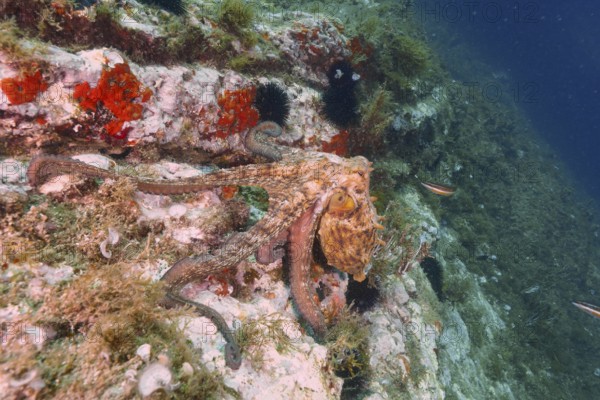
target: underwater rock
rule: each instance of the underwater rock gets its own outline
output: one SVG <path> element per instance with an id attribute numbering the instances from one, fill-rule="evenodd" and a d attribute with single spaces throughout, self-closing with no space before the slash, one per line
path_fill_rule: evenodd
<path id="1" fill-rule="evenodd" d="M 47 195 L 54 194 L 59 194 L 67 191 L 83 183 L 83 179 L 79 178 L 74 178 L 68 175 L 61 175 L 54 178 L 45 183 L 38 188 L 39 193 Z"/>
<path id="2" fill-rule="evenodd" d="M 38 268 L 45 282 L 50 285 L 55 285 L 62 282 L 70 280 L 73 276 L 74 271 L 71 266 L 51 267 L 45 264 Z"/>
<path id="3" fill-rule="evenodd" d="M 402 381 L 406 391 L 410 391 L 412 398 L 443 398 L 443 390 L 434 373 L 439 369 L 437 361 L 436 349 L 437 333 L 424 322 L 421 310 L 414 302 L 406 311 L 399 303 L 405 299 L 399 298 L 397 302 L 393 294 L 404 292 L 402 281 L 396 277 L 387 282 L 386 289 L 383 293 L 384 301 L 372 310 L 365 313 L 365 317 L 370 323 L 371 336 L 378 339 L 369 342 L 371 356 L 370 363 L 374 374 L 373 378 L 369 383 L 369 390 L 385 398 L 393 398 L 403 388 L 389 384 L 393 381 Z M 427 385 L 414 386 L 415 375 L 411 371 L 423 368 L 423 364 L 427 365 L 427 370 L 432 372 L 418 378 L 427 380 Z M 405 275 L 402 280 L 411 280 Z M 379 397 L 366 397 L 375 399 Z M 430 396 L 432 392 L 436 394 Z"/>
<path id="4" fill-rule="evenodd" d="M 0 184 L 0 217 L 6 214 L 20 212 L 23 206 L 27 200 L 27 195 L 24 189 L 14 185 L 10 185 Z"/>
<path id="5" fill-rule="evenodd" d="M 221 297 L 211 291 L 201 290 L 199 286 L 189 285 L 185 296 L 212 307 L 224 317 L 229 326 L 240 327 L 239 321 L 243 320 L 242 331 L 235 332 L 236 336 L 249 333 L 252 326 L 265 329 L 256 342 L 262 344 L 257 349 L 251 346 L 245 350 L 241 367 L 237 370 L 226 368 L 222 347 L 225 343 L 222 336 L 210 320 L 203 317 L 182 319 L 180 323 L 193 344 L 202 349 L 202 361 L 210 370 L 219 369 L 224 375 L 226 384 L 241 393 L 243 398 L 259 398 L 260 394 L 269 393 L 273 398 L 324 399 L 339 398 L 343 381 L 327 369 L 327 349 L 302 333 L 289 297 L 289 290 L 281 281 L 275 280 L 264 274 L 260 292 L 255 292 L 252 301 L 243 303 L 232 297 Z M 293 347 L 290 351 L 277 350 L 277 330 L 268 324 L 269 318 L 276 320 Z M 260 269 L 261 265 L 253 263 L 253 268 Z"/>
<path id="6" fill-rule="evenodd" d="M 397 110 L 392 123 L 392 129 L 401 134 L 411 131 L 417 131 L 423 127 L 423 125 L 435 120 L 438 116 L 438 113 L 444 108 L 444 103 L 432 96 L 431 96 L 413 105 L 408 104 L 404 104 Z"/>
<path id="7" fill-rule="evenodd" d="M 59 175 L 49 180 L 43 184 L 38 189 L 40 193 L 57 197 L 69 197 L 72 192 L 78 192 L 81 187 L 85 185 L 85 178 L 74 175 Z M 91 154 L 82 154 L 71 157 L 87 164 L 101 168 L 106 169 L 115 164 L 112 160 L 101 155 Z"/>
<path id="8" fill-rule="evenodd" d="M 0 184 L 9 184 L 26 183 L 27 181 L 25 164 L 18 161 L 14 159 L 8 158 L 0 161 Z M 19 189 L 16 186 L 15 189 Z"/>
<path id="9" fill-rule="evenodd" d="M 338 134 L 339 130 L 321 116 L 318 109 L 314 106 L 315 100 L 319 95 L 318 91 L 311 88 L 294 84 L 287 88 L 291 103 L 290 115 L 288 119 L 287 125 L 282 134 L 278 139 L 278 142 L 285 145 L 291 145 L 300 141 L 305 149 L 321 150 L 322 146 L 318 146 L 318 142 L 330 142 L 334 136 Z"/>
<path id="10" fill-rule="evenodd" d="M 411 398 L 420 399 L 433 399 L 444 398 L 444 389 L 437 376 L 440 367 L 438 363 L 438 341 L 441 334 L 429 321 L 434 318 L 441 318 L 432 311 L 427 299 L 428 295 L 422 291 L 429 283 L 423 272 L 417 267 L 401 276 L 397 274 L 383 277 L 380 286 L 381 300 L 372 308 L 363 314 L 369 323 L 370 337 L 378 339 L 369 341 L 370 361 L 373 376 L 367 384 L 367 399 L 373 400 L 377 399 L 400 398 L 408 392 Z M 400 192 L 403 215 L 407 223 L 425 226 L 430 232 L 438 228 L 438 224 L 431 210 L 425 205 L 416 191 L 407 187 Z M 429 233 L 423 237 L 429 247 L 438 237 Z M 428 289 L 434 299 L 435 295 Z"/>
<path id="11" fill-rule="evenodd" d="M 150 358 L 151 352 L 151 345 L 147 343 L 140 345 L 136 351 L 136 355 L 138 355 L 143 361 L 148 362 Z"/>
<path id="12" fill-rule="evenodd" d="M 175 202 L 167 196 L 136 192 L 135 198 L 141 213 L 138 223 L 160 222 L 165 226 L 161 234 L 165 237 L 172 238 L 182 244 L 193 244 L 201 249 L 203 245 L 220 243 L 220 237 L 223 233 L 237 230 L 245 226 L 250 212 L 246 204 L 237 200 L 222 201 L 215 190 L 206 190 L 194 194 L 183 202 Z M 159 163 L 147 166 L 146 169 L 167 180 L 185 179 L 202 175 L 202 171 L 184 164 L 163 161 Z"/>
<path id="13" fill-rule="evenodd" d="M 182 363 L 181 374 L 184 376 L 190 377 L 193 376 L 194 372 L 194 370 L 191 364 L 187 362 Z"/>
<path id="14" fill-rule="evenodd" d="M 158 390 L 162 390 L 171 391 L 173 388 L 172 381 L 173 377 L 172 373 L 168 367 L 159 362 L 155 362 L 144 369 L 141 373 L 138 380 L 138 390 L 143 399 Z"/>
<path id="15" fill-rule="evenodd" d="M 5 111 L 0 118 L 0 139 L 12 141 L 17 148 L 24 149 L 32 148 L 26 143 L 36 143 L 41 150 L 47 145 L 82 139 L 100 142 L 118 139 L 110 134 L 118 127 L 126 144 L 135 145 L 159 142 L 164 145 L 171 142 L 178 143 L 215 155 L 226 153 L 245 153 L 242 136 L 251 125 L 234 129 L 224 136 L 219 133 L 221 128 L 219 122 L 224 114 L 218 99 L 225 93 L 251 87 L 255 84 L 249 79 L 232 71 L 222 73 L 214 69 L 193 65 L 183 66 L 139 65 L 127 60 L 119 51 L 103 48 L 70 53 L 54 46 L 48 46 L 48 51 L 39 55 L 39 63 L 53 66 L 44 71 L 43 76 L 50 87 L 28 104 L 12 105 L 7 102 L 0 104 L 0 110 Z M 294 84 L 287 88 L 290 100 L 290 113 L 287 127 L 277 142 L 281 144 L 296 144 L 300 141 L 305 149 L 321 150 L 321 143 L 328 143 L 340 132 L 320 115 L 314 101 L 318 94 L 314 89 Z M 123 115 L 117 118 L 104 105 L 94 111 L 85 100 L 102 79 L 103 71 L 127 63 L 131 76 L 137 80 L 144 95 L 130 99 L 135 109 L 136 118 Z M 8 76 L 18 75 L 9 57 L 0 52 L 0 70 Z M 319 72 L 326 81 L 325 71 L 319 63 Z M 60 136 L 48 133 L 53 131 L 60 132 Z M 75 90 L 79 96 L 77 100 L 73 97 Z"/>
<path id="16" fill-rule="evenodd" d="M 80 142 L 88 144 L 106 139 L 100 132 L 126 133 L 125 146 L 157 146 L 157 158 L 168 143 L 191 152 L 200 148 L 213 156 L 234 153 L 246 155 L 243 141 L 245 132 L 255 122 L 251 98 L 257 80 L 266 81 L 267 77 L 249 77 L 192 63 L 184 65 L 137 64 L 128 59 L 132 54 L 104 47 L 72 53 L 51 45 L 35 56 L 44 68 L 32 76 L 41 88 L 34 101 L 18 104 L 0 104 L 0 140 L 11 138 L 22 152 L 62 151 L 61 144 L 76 145 Z M 340 397 L 343 382 L 327 365 L 327 348 L 307 336 L 299 324 L 289 291 L 280 278 L 281 260 L 264 267 L 249 260 L 242 262 L 244 270 L 234 284 L 216 279 L 186 287 L 186 296 L 215 308 L 234 329 L 243 324 L 238 334 L 245 335 L 248 325 L 259 325 L 259 340 L 247 342 L 241 368 L 235 372 L 227 367 L 223 354 L 224 339 L 220 333 L 212 329 L 210 320 L 200 317 L 181 318 L 181 324 L 194 346 L 202 350 L 202 364 L 224 376 L 226 384 L 241 393 L 243 398 L 258 398 L 268 392 L 273 398 L 323 399 Z M 337 151 L 346 144 L 348 132 L 339 130 L 321 116 L 317 106 L 318 92 L 310 86 L 324 88 L 327 81 L 325 66 L 333 60 L 350 56 L 342 24 L 302 14 L 302 19 L 278 32 L 269 31 L 270 38 L 292 67 L 290 73 L 305 80 L 303 85 L 292 84 L 287 87 L 291 109 L 286 128 L 277 142 L 307 149 Z M 147 246 L 171 246 L 186 250 L 187 254 L 198 253 L 227 240 L 224 234 L 244 228 L 249 209 L 236 200 L 226 200 L 219 190 L 208 190 L 194 195 L 170 198 L 136 193 L 132 207 L 139 211 L 126 226 L 137 234 L 138 229 L 145 233 L 140 237 L 121 229 L 122 238 L 133 235 L 132 245 L 142 237 L 148 239 Z M 415 359 L 406 355 L 408 348 L 402 323 L 409 320 L 423 325 L 423 309 L 410 300 L 405 289 L 410 283 L 393 282 L 385 289 L 385 300 L 364 317 L 372 323 L 373 339 L 371 364 L 381 372 L 373 386 L 375 392 L 385 393 L 386 372 L 406 373 Z M 195 368 L 188 364 L 173 372 L 163 361 L 146 366 L 139 378 L 139 392 L 144 397 L 156 391 L 173 389 L 174 372 L 192 377 Z M 136 95 L 125 96 L 125 102 L 103 102 L 104 111 L 97 104 L 102 93 L 92 93 L 103 78 L 114 77 L 116 71 L 124 74 L 119 83 L 132 84 Z M 334 311 L 341 305 L 348 279 L 344 274 L 325 273 L 317 283 L 325 296 L 322 305 Z M 206 172 L 187 165 L 163 162 L 136 172 L 171 180 L 194 177 Z M 137 10 L 144 18 L 122 12 L 121 23 L 146 35 L 149 43 L 160 37 L 144 10 Z M 428 375 L 422 386 L 429 386 L 435 394 L 440 394 L 434 377 L 437 365 L 429 361 L 434 351 L 428 345 L 419 348 L 423 364 L 435 372 Z M 171 264 L 163 259 L 152 260 L 135 265 L 145 276 L 158 275 Z M 0 51 L 0 75 L 10 77 L 18 76 L 18 70 L 7 55 Z M 74 183 L 67 177 L 58 177 L 46 193 L 68 190 Z M 114 162 L 107 157 L 82 156 L 77 157 L 102 168 L 110 168 Z M 138 366 L 151 360 L 150 346 L 137 347 Z M 100 235 L 92 241 L 96 252 L 100 241 L 106 237 L 107 226 L 97 230 Z M 244 124 L 226 120 L 230 110 L 244 117 Z M 63 279 L 48 272 L 47 282 L 58 283 Z M 104 256 L 110 256 L 107 246 L 117 241 L 107 239 L 102 250 Z M 243 292 L 243 302 L 228 295 L 237 290 Z M 136 148 L 131 154 L 135 161 L 143 160 Z M 130 379 L 134 369 L 128 366 L 124 379 Z M 126 114 L 109 104 L 130 108 Z M 415 389 L 416 395 L 425 397 L 425 389 Z M 279 347 L 286 340 L 292 344 L 288 347 Z M 116 125 L 108 125 L 114 116 L 117 120 Z M 66 270 L 64 280 L 72 277 Z"/>
<path id="17" fill-rule="evenodd" d="M 168 215 L 173 218 L 178 219 L 184 216 L 187 212 L 187 208 L 185 205 L 179 204 L 175 204 L 168 209 Z"/>
<path id="18" fill-rule="evenodd" d="M 156 164 L 151 165 L 149 168 L 158 176 L 164 179 L 171 180 L 190 178 L 202 175 L 203 171 L 195 168 L 186 164 L 184 164 L 166 161 L 163 160 Z"/>
<path id="19" fill-rule="evenodd" d="M 72 54 L 50 45 L 47 54 L 40 55 L 40 61 L 53 66 L 48 73 L 49 88 L 33 102 L 20 105 L 0 104 L 0 110 L 10 110 L 6 117 L 0 119 L 0 126 L 4 125 L 13 135 L 44 139 L 44 134 L 52 127 L 60 127 L 61 132 L 70 133 L 74 137 L 88 136 L 97 138 L 103 124 L 98 120 L 98 131 L 93 132 L 89 129 L 97 123 L 92 119 L 93 115 L 82 112 L 80 105 L 73 97 L 72 93 L 78 85 L 89 82 L 91 87 L 100 80 L 102 71 L 125 62 L 124 58 L 116 51 L 107 49 L 88 50 Z M 211 112 L 207 112 L 210 104 L 214 104 L 213 109 L 216 117 L 216 95 L 221 85 L 218 71 L 197 66 L 192 68 L 184 67 L 148 66 L 142 67 L 129 63 L 131 73 L 140 81 L 143 86 L 150 89 L 152 93 L 141 109 L 142 118 L 129 120 L 123 123 L 123 129 L 128 129 L 128 140 L 133 141 L 154 141 L 160 138 L 164 143 L 178 138 L 185 119 L 193 118 L 199 120 L 193 127 L 196 135 L 200 135 L 202 129 L 212 129 Z M 7 69 L 7 75 L 16 75 L 17 71 L 10 68 L 10 59 L 0 54 L 0 69 Z M 208 119 L 208 125 L 198 123 Z"/>
<path id="20" fill-rule="evenodd" d="M 389 295 L 385 298 L 389 299 L 398 305 L 405 305 L 410 299 L 410 297 L 403 283 L 401 283 L 394 285 L 389 289 Z"/>
<path id="21" fill-rule="evenodd" d="M 319 19 L 307 13 L 297 13 L 298 18 L 291 28 L 287 28 L 280 33 L 273 33 L 272 41 L 289 61 L 292 69 L 291 73 L 301 77 L 307 81 L 325 87 L 327 79 L 323 66 L 328 64 L 330 60 L 338 58 L 346 58 L 350 56 L 351 52 L 348 47 L 348 41 L 341 33 L 337 26 L 327 19 Z"/>
<path id="22" fill-rule="evenodd" d="M 33 369 L 24 374 L 24 376 L 20 379 L 12 379 L 8 382 L 10 387 L 15 388 L 27 387 L 32 390 L 35 394 L 45 387 L 45 384 L 43 380 L 40 376 L 40 372 L 36 369 Z"/>
<path id="23" fill-rule="evenodd" d="M 73 159 L 81 161 L 89 165 L 95 166 L 106 170 L 115 165 L 115 162 L 111 159 L 107 157 L 97 154 L 79 154 L 72 157 Z"/>
<path id="24" fill-rule="evenodd" d="M 184 227 L 182 228 L 177 228 L 173 230 L 172 235 L 173 239 L 183 244 L 189 244 L 200 241 L 201 242 L 206 240 L 207 236 L 201 228 L 197 227 Z"/>

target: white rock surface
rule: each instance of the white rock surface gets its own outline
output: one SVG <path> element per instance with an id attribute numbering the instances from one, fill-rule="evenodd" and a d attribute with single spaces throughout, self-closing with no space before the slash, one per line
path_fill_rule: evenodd
<path id="1" fill-rule="evenodd" d="M 0 183 L 10 184 L 23 183 L 27 181 L 26 172 L 26 168 L 24 164 L 16 160 L 11 158 L 7 158 L 0 161 Z"/>
<path id="2" fill-rule="evenodd" d="M 269 330 L 265 331 L 264 344 L 260 349 L 261 361 L 253 364 L 252 357 L 244 357 L 241 367 L 235 371 L 225 366 L 223 347 L 226 342 L 210 320 L 203 317 L 182 320 L 181 323 L 193 344 L 202 349 L 202 361 L 210 369 L 219 369 L 223 374 L 227 385 L 239 391 L 244 399 L 262 400 L 267 392 L 270 398 L 287 399 L 334 399 L 339 398 L 343 381 L 326 368 L 327 349 L 301 332 L 289 298 L 289 289 L 280 282 L 271 282 L 268 291 L 271 295 L 267 298 L 257 294 L 249 303 L 243 303 L 232 297 L 220 297 L 209 291 L 202 291 L 192 298 L 203 304 L 208 305 L 220 313 L 230 326 L 240 326 L 239 321 L 246 323 L 267 316 L 281 320 L 284 331 L 293 343 L 295 350 L 284 352 L 277 351 L 275 340 L 270 337 Z"/>
<path id="3" fill-rule="evenodd" d="M 115 165 L 115 162 L 111 159 L 107 157 L 97 154 L 79 154 L 81 155 L 76 155 L 71 158 L 99 168 L 107 170 L 111 167 Z"/>
<path id="4" fill-rule="evenodd" d="M 144 398 L 149 396 L 157 390 L 162 389 L 169 391 L 172 387 L 172 381 L 173 377 L 172 373 L 168 367 L 158 362 L 156 362 L 145 368 L 141 373 L 138 379 L 138 390 L 141 396 Z"/>
<path id="5" fill-rule="evenodd" d="M 148 362 L 150 358 L 151 352 L 151 345 L 147 343 L 145 343 L 138 347 L 136 351 L 136 355 L 138 355 L 144 362 Z"/>

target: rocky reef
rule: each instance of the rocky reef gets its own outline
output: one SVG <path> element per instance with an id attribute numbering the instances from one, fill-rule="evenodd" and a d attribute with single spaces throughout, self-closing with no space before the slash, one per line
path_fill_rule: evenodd
<path id="1" fill-rule="evenodd" d="M 593 304 L 600 277 L 591 260 L 599 248 L 596 209 L 573 189 L 558 163 L 515 108 L 470 92 L 468 100 L 443 66 L 411 9 L 413 2 L 343 3 L 333 9 L 312 4 L 252 3 L 234 0 L 212 3 L 193 0 L 173 2 L 38 0 L 0 3 L 0 347 L 0 391 L 7 399 L 38 398 L 257 398 L 348 399 L 537 398 L 555 393 L 593 393 L 600 384 L 592 372 L 600 366 L 571 349 L 579 339 L 594 353 L 599 329 L 569 307 L 570 301 L 584 292 Z M 169 196 L 138 191 L 133 178 L 164 183 L 195 179 L 219 171 L 272 162 L 246 146 L 247 134 L 262 120 L 255 93 L 268 85 L 287 100 L 282 135 L 268 138 L 268 143 L 295 151 L 331 153 L 341 157 L 366 156 L 372 163 L 370 192 L 384 227 L 363 281 L 328 265 L 327 246 L 314 245 L 308 281 L 329 329 L 321 336 L 302 317 L 290 288 L 290 258 L 251 256 L 184 288 L 181 295 L 210 307 L 224 318 L 228 331 L 188 307 L 160 308 L 165 285 L 159 278 L 178 260 L 218 249 L 237 233 L 250 231 L 271 209 L 268 192 L 256 186 L 221 185 Z M 34 188 L 26 169 L 39 153 L 68 157 L 117 175 L 102 179 L 79 174 L 76 167 Z M 352 64 L 352 118 L 342 129 L 329 121 L 323 101 L 332 79 L 343 79 L 344 69 L 330 66 Z M 225 355 L 232 336 L 241 349 L 242 364 L 235 370 Z M 435 182 L 452 189 L 448 198 L 427 191 L 420 182 Z M 273 238 L 271 253 L 286 254 L 282 238 Z"/>

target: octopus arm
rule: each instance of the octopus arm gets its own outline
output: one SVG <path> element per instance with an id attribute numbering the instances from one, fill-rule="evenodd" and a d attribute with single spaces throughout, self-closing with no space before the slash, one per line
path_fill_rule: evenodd
<path id="1" fill-rule="evenodd" d="M 46 180 L 59 175 L 70 174 L 80 174 L 88 177 L 112 178 L 118 178 L 118 175 L 105 170 L 64 156 L 42 155 L 38 155 L 32 159 L 29 165 L 27 173 L 28 180 L 31 186 L 38 186 Z"/>
<path id="2" fill-rule="evenodd" d="M 291 292 L 298 310 L 302 316 L 310 325 L 317 336 L 322 337 L 326 334 L 326 326 L 323 314 L 315 301 L 316 293 L 310 282 L 310 272 L 312 257 L 312 249 L 316 230 L 320 213 L 319 208 L 319 202 L 316 202 L 311 208 L 304 212 L 296 222 L 289 228 L 288 247 L 288 255 L 290 262 L 290 284 Z"/>
<path id="3" fill-rule="evenodd" d="M 189 282 L 206 278 L 208 275 L 216 273 L 228 267 L 236 266 L 242 260 L 253 254 L 261 247 L 269 244 L 273 238 L 279 236 L 293 224 L 300 216 L 303 210 L 294 201 L 278 201 L 270 207 L 269 212 L 248 231 L 234 234 L 220 247 L 209 254 L 204 254 L 194 257 L 187 257 L 177 262 L 166 272 L 161 279 L 167 283 L 169 291 L 177 291 Z"/>
<path id="4" fill-rule="evenodd" d="M 295 176 L 292 166 L 289 170 L 273 164 L 260 164 L 241 166 L 217 171 L 197 177 L 170 182 L 158 182 L 130 177 L 135 182 L 137 190 L 148 193 L 166 195 L 184 194 L 197 192 L 215 187 L 235 185 L 254 186 L 262 187 L 271 193 L 280 192 L 284 189 L 284 182 L 291 182 Z M 30 163 L 27 174 L 29 182 L 32 186 L 38 186 L 46 180 L 58 175 L 69 174 L 78 174 L 94 178 L 117 178 L 121 175 L 63 156 L 40 155 L 33 158 Z"/>
<path id="5" fill-rule="evenodd" d="M 287 243 L 288 239 L 288 232 L 287 230 L 278 235 L 265 245 L 263 245 L 256 251 L 255 257 L 258 263 L 265 265 L 267 265 L 283 257 L 284 250 L 282 247 Z"/>

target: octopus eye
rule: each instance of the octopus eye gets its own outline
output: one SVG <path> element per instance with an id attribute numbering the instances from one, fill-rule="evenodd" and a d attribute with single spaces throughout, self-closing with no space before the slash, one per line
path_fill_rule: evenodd
<path id="1" fill-rule="evenodd" d="M 354 210 L 357 207 L 352 197 L 342 192 L 338 192 L 333 195 L 330 201 L 329 210 L 332 211 L 339 211 L 346 212 Z"/>

